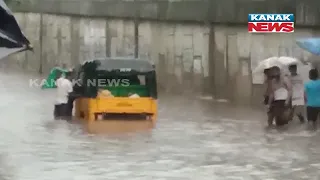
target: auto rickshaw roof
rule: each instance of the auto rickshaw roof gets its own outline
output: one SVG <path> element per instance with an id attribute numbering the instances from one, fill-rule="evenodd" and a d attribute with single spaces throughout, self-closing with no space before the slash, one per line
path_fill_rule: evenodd
<path id="1" fill-rule="evenodd" d="M 131 58 L 123 58 L 117 57 L 113 58 L 100 58 L 88 61 L 83 62 L 82 65 L 92 64 L 90 63 L 96 64 L 96 70 L 113 71 L 113 70 L 128 69 L 133 70 L 139 72 L 145 72 L 154 71 L 155 69 L 154 65 L 150 61 L 141 59 Z"/>

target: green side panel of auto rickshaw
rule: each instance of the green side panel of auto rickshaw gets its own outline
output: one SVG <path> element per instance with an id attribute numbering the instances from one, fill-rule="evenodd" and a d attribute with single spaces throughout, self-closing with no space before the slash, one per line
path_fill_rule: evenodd
<path id="1" fill-rule="evenodd" d="M 107 86 L 102 88 L 109 90 L 112 94 L 113 96 L 118 97 L 128 97 L 129 93 L 136 94 L 137 94 L 141 97 L 148 97 L 149 95 L 149 91 L 147 87 L 143 85 L 132 85 L 128 86 Z"/>
<path id="2" fill-rule="evenodd" d="M 68 71 L 67 70 L 57 67 L 56 67 L 52 69 L 47 78 L 45 82 L 43 83 L 42 88 L 43 89 L 57 88 L 56 87 L 55 81 L 57 78 L 57 74 L 63 73 L 61 74 L 66 75 L 64 74 Z"/>

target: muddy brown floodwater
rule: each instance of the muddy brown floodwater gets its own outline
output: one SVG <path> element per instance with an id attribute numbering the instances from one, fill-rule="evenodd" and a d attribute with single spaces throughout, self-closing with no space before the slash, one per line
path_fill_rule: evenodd
<path id="1" fill-rule="evenodd" d="M 150 124 L 142 122 L 131 122 L 127 124 L 123 122 L 111 122 L 88 127 L 78 123 L 70 123 L 63 121 L 53 121 L 52 116 L 52 110 L 54 98 L 54 91 L 50 90 L 43 91 L 38 88 L 28 86 L 30 76 L 0 72 L 0 92 L 2 97 L 0 103 L 1 118 L 0 125 L 0 179 L 17 180 L 179 180 L 252 180 L 260 180 L 277 179 L 282 180 L 319 179 L 320 159 L 320 137 L 318 131 L 309 131 L 297 122 L 292 123 L 287 129 L 266 131 L 263 113 L 247 109 L 232 108 L 222 104 L 216 105 L 209 101 L 175 97 L 161 96 L 159 102 L 159 109 L 160 113 L 156 127 L 151 129 Z"/>

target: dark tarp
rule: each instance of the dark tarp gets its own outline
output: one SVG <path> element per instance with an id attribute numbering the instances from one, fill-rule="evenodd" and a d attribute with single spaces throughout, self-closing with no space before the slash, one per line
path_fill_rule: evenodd
<path id="1" fill-rule="evenodd" d="M 20 28 L 16 20 L 11 11 L 7 6 L 3 0 L 0 0 L 0 59 L 1 59 L 9 55 L 14 53 L 19 52 L 30 49 L 30 44 L 29 40 L 25 37 Z"/>

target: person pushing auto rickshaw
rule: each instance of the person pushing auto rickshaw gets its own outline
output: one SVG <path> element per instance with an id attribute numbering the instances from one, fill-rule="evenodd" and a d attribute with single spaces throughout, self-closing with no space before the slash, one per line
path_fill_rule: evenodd
<path id="1" fill-rule="evenodd" d="M 54 115 L 55 119 L 62 118 L 66 117 L 68 114 L 68 100 L 69 92 L 70 94 L 73 90 L 72 83 L 69 79 L 68 80 L 70 73 L 65 73 L 65 75 L 58 73 L 56 82 L 57 90 L 56 100 L 54 108 Z"/>
<path id="2" fill-rule="evenodd" d="M 59 75 L 59 77 L 56 81 L 57 87 L 57 97 L 55 105 L 54 113 L 54 117 L 57 119 L 58 118 L 71 119 L 72 115 L 73 108 L 73 104 L 74 100 L 78 97 L 78 95 L 74 93 L 73 89 L 72 76 L 73 71 L 69 71 L 63 75 Z"/>

